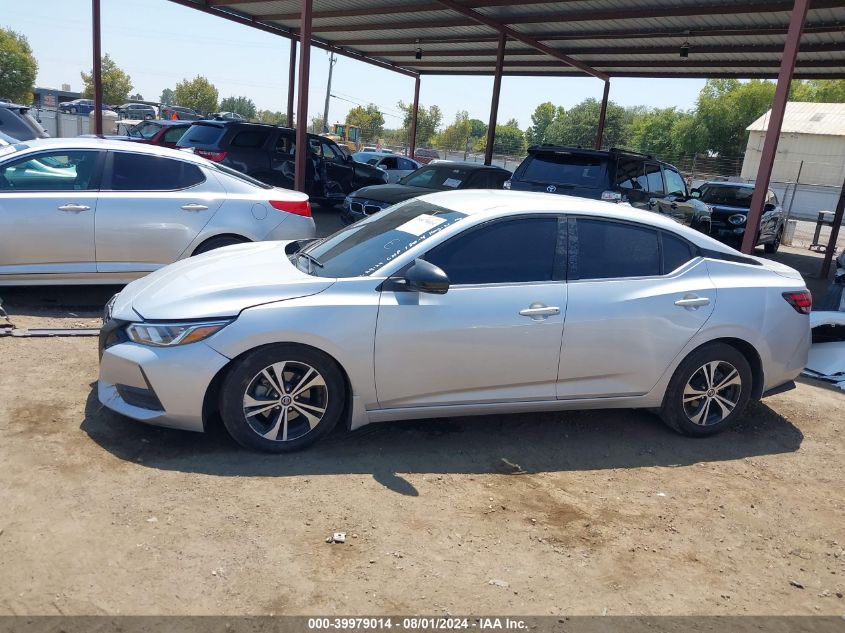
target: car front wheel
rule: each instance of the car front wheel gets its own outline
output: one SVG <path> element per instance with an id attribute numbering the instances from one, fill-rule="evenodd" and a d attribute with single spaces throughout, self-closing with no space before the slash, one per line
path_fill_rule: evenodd
<path id="1" fill-rule="evenodd" d="M 710 343 L 694 351 L 680 364 L 669 383 L 659 415 L 667 425 L 684 435 L 699 436 L 712 435 L 734 424 L 741 415 L 751 396 L 752 384 L 752 374 L 750 366 L 744 355 L 735 348 L 725 343 Z"/>
<path id="2" fill-rule="evenodd" d="M 232 437 L 245 448 L 272 453 L 290 452 L 307 447 L 331 431 L 342 415 L 346 396 L 345 384 L 339 368 L 329 357 L 314 349 L 294 344 L 276 344 L 256 349 L 237 361 L 224 380 L 220 397 L 220 411 L 224 424 Z"/>
<path id="3" fill-rule="evenodd" d="M 781 227 L 778 231 L 773 241 L 764 245 L 764 252 L 768 254 L 773 254 L 777 252 L 780 246 L 784 229 Z"/>

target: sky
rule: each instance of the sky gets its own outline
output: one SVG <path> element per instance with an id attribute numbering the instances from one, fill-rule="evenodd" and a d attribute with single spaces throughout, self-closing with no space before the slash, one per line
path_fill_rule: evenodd
<path id="1" fill-rule="evenodd" d="M 286 111 L 289 40 L 163 0 L 102 0 L 102 47 L 131 78 L 135 90 L 147 100 L 158 100 L 163 88 L 172 88 L 182 79 L 205 75 L 218 89 L 220 98 L 243 95 L 251 98 L 259 109 Z M 75 92 L 83 89 L 79 71 L 89 72 L 92 64 L 90 0 L 43 0 L 31 4 L 17 0 L 0 0 L 0 25 L 26 35 L 38 63 L 37 87 L 56 88 L 67 82 Z M 374 102 L 383 114 L 386 128 L 400 127 L 403 120 L 396 103 L 413 99 L 414 79 L 341 56 L 334 67 L 329 121 L 343 121 L 349 108 Z M 531 115 L 538 104 L 547 101 L 568 108 L 589 97 L 601 100 L 603 83 L 594 78 L 503 77 L 498 119 L 502 123 L 515 117 L 523 129 L 531 125 Z M 426 106 L 438 105 L 444 113 L 444 125 L 452 121 L 459 110 L 467 110 L 470 116 L 488 122 L 493 77 L 422 77 L 419 103 Z M 639 79 L 621 78 L 612 80 L 610 99 L 623 106 L 693 108 L 704 79 Z M 329 63 L 328 53 L 313 47 L 309 91 L 308 119 L 323 112 Z"/>

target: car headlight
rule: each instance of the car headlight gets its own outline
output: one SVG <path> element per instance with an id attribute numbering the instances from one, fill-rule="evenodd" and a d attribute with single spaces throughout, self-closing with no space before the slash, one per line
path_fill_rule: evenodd
<path id="1" fill-rule="evenodd" d="M 159 347 L 163 347 L 184 345 L 204 340 L 217 333 L 232 321 L 232 319 L 186 323 L 132 323 L 126 327 L 126 333 L 130 340 L 140 344 Z"/>
<path id="2" fill-rule="evenodd" d="M 344 199 L 343 204 L 342 206 L 344 210 L 349 210 L 351 201 L 350 196 L 346 196 Z"/>
<path id="3" fill-rule="evenodd" d="M 748 217 L 744 214 L 734 214 L 729 217 L 728 220 L 732 225 L 738 226 L 744 224 Z"/>

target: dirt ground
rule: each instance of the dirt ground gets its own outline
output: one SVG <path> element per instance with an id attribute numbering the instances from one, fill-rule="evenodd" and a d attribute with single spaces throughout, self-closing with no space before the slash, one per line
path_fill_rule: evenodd
<path id="1" fill-rule="evenodd" d="M 375 425 L 350 433 L 339 430 L 306 452 L 285 456 L 256 455 L 239 448 L 219 429 L 205 435 L 147 427 L 104 410 L 96 400 L 97 354 L 96 338 L 4 339 L 0 348 L 0 614 L 576 614 L 845 614 L 845 394 L 809 381 L 752 407 L 737 429 L 700 441 L 675 435 L 649 413 L 625 410 L 483 417 Z M 2 290 L 6 305 L 19 327 L 98 326 L 97 310 L 115 288 Z M 346 544 L 328 544 L 325 539 L 337 530 L 347 532 Z"/>

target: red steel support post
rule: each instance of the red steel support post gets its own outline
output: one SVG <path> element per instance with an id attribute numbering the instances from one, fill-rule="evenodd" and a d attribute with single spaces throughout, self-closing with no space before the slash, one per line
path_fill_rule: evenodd
<path id="1" fill-rule="evenodd" d="M 827 279 L 830 271 L 832 260 L 839 234 L 845 212 L 845 181 L 843 184 L 835 211 L 833 225 L 831 228 L 830 238 L 825 253 L 820 275 L 822 279 Z"/>
<path id="2" fill-rule="evenodd" d="M 760 161 L 741 248 L 743 253 L 751 254 L 756 244 L 760 221 L 770 180 L 789 93 L 789 89 L 795 66 L 801 37 L 809 6 L 810 0 L 795 0 L 790 19 L 786 40 L 779 70 L 774 100 L 761 154 Z"/>
<path id="3" fill-rule="evenodd" d="M 610 83 L 608 79 L 604 84 L 603 98 L 600 113 L 596 138 L 595 145 L 595 149 L 600 150 L 602 146 L 608 102 Z"/>
<path id="4" fill-rule="evenodd" d="M 93 55 L 93 65 L 92 72 L 95 109 L 95 115 L 94 120 L 95 126 L 94 133 L 98 135 L 103 135 L 103 105 L 102 82 L 101 45 L 101 25 L 100 0 L 92 0 L 92 33 Z"/>
<path id="5" fill-rule="evenodd" d="M 300 45 L 299 73 L 298 82 L 298 97 L 296 115 L 295 185 L 295 191 L 306 192 L 306 163 L 309 159 L 310 150 L 307 133 L 308 117 L 308 93 L 310 73 L 310 57 L 312 25 L 313 0 L 301 0 Z"/>
<path id="6" fill-rule="evenodd" d="M 485 149 L 485 156 L 484 165 L 490 165 L 492 161 L 499 102 L 504 59 L 507 36 L 505 32 L 500 32 L 499 37 L 498 47 L 490 112 Z"/>
<path id="7" fill-rule="evenodd" d="M 297 40 L 293 37 L 290 41 L 289 76 L 287 102 L 287 119 L 286 123 L 287 127 L 294 127 L 294 103 L 297 49 Z"/>
<path id="8" fill-rule="evenodd" d="M 418 74 L 415 79 L 414 99 L 413 102 L 411 120 L 409 156 L 412 160 L 415 156 L 417 133 L 418 112 L 419 106 L 420 78 Z"/>

